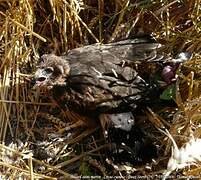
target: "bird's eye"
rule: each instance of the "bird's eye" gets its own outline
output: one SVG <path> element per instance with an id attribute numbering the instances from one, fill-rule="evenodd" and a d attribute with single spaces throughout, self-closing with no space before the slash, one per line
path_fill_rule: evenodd
<path id="1" fill-rule="evenodd" d="M 46 78 L 44 77 L 40 77 L 36 80 L 39 82 L 42 82 L 46 80 Z"/>
<path id="2" fill-rule="evenodd" d="M 52 67 L 48 67 L 43 70 L 48 74 L 49 74 L 53 73 L 54 69 Z"/>

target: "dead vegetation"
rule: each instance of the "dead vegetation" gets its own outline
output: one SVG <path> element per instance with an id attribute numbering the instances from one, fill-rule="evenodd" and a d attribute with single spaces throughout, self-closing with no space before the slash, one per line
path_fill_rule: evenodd
<path id="1" fill-rule="evenodd" d="M 189 155 L 192 159 L 177 156 L 181 151 L 185 154 L 189 149 L 190 144 L 194 143 L 197 150 L 200 146 L 199 141 L 201 134 L 200 123 L 201 115 L 200 82 L 201 73 L 200 69 L 201 61 L 200 53 L 201 49 L 201 4 L 199 0 L 152 1 L 118 0 L 112 1 L 96 0 L 47 0 L 1 0 L 0 5 L 0 113 L 1 126 L 0 131 L 1 149 L 0 174 L 1 179 L 64 179 L 77 178 L 81 175 L 104 176 L 117 176 L 123 179 L 133 174 L 160 179 L 161 175 L 166 168 L 168 172 L 174 171 L 173 175 L 200 176 L 200 152 Z M 159 42 L 165 45 L 165 51 L 174 55 L 184 51 L 193 52 L 193 59 L 181 65 L 177 73 L 179 77 L 176 86 L 176 92 L 175 101 L 178 107 L 165 108 L 155 111 L 148 109 L 146 122 L 140 121 L 145 129 L 152 129 L 159 148 L 159 158 L 148 164 L 140 166 L 122 165 L 115 164 L 109 160 L 106 167 L 102 154 L 108 147 L 113 148 L 113 144 L 105 144 L 97 129 L 87 129 L 77 121 L 81 118 L 69 113 L 63 112 L 51 102 L 46 92 L 39 93 L 32 88 L 30 80 L 31 73 L 35 70 L 37 59 L 42 53 L 53 52 L 59 55 L 68 50 L 77 47 L 98 42 L 105 43 L 128 37 L 129 34 L 141 34 L 139 33 L 153 34 Z M 167 169 L 167 165 L 170 155 L 173 146 L 172 157 L 174 163 Z M 75 121 L 68 122 L 69 116 Z M 178 168 L 182 168 L 178 173 L 174 172 Z M 176 166 L 180 163 L 184 166 Z M 170 134 L 164 130 L 168 129 Z"/>

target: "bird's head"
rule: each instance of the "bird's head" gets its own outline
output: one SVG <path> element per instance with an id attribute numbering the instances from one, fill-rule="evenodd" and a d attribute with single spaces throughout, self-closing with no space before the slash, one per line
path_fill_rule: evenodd
<path id="1" fill-rule="evenodd" d="M 59 86 L 63 86 L 67 83 L 65 81 L 69 74 L 70 68 L 67 60 L 62 58 L 62 57 L 54 55 L 55 54 L 46 54 L 42 56 L 41 57 L 40 62 L 35 73 L 35 78 L 34 76 L 35 82 L 35 86 L 37 86 L 50 89 L 54 86 L 58 85 Z"/>

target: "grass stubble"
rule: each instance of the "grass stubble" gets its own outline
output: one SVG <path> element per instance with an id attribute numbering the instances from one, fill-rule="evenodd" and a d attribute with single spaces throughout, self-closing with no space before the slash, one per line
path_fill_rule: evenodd
<path id="1" fill-rule="evenodd" d="M 174 114 L 169 122 L 151 109 L 147 109 L 147 114 L 150 126 L 154 127 L 160 151 L 160 157 L 151 163 L 140 167 L 123 166 L 111 164 L 115 170 L 115 174 L 125 179 L 123 172 L 128 175 L 133 173 L 146 176 L 155 176 L 162 173 L 166 168 L 166 172 L 172 172 L 178 168 L 181 175 L 192 176 L 200 175 L 200 154 L 190 154 L 192 160 L 182 158 L 182 153 L 187 153 L 193 143 L 199 145 L 199 140 L 201 135 L 200 124 L 201 115 L 200 82 L 201 73 L 200 69 L 201 59 L 200 53 L 201 47 L 201 4 L 199 0 L 167 1 L 146 1 L 122 0 L 108 1 L 100 0 L 96 1 L 92 0 L 87 1 L 83 0 L 51 0 L 47 1 L 41 0 L 1 0 L 0 5 L 0 119 L 0 138 L 1 142 L 0 147 L 0 173 L 1 178 L 20 179 L 55 179 L 59 177 L 66 179 L 75 177 L 82 173 L 76 162 L 91 164 L 103 176 L 108 174 L 99 151 L 113 144 L 100 145 L 93 135 L 96 130 L 80 128 L 81 124 L 75 122 L 81 117 L 75 117 L 75 121 L 62 124 L 58 121 L 63 121 L 69 116 L 62 112 L 56 120 L 49 121 L 49 115 L 43 117 L 40 111 L 44 113 L 47 109 L 56 108 L 45 92 L 41 93 L 30 88 L 30 75 L 35 70 L 38 58 L 41 54 L 52 52 L 60 54 L 70 49 L 93 43 L 107 43 L 119 38 L 119 33 L 126 38 L 130 32 L 135 33 L 141 32 L 154 35 L 158 41 L 165 45 L 164 51 L 174 55 L 183 51 L 193 52 L 193 58 L 179 67 L 175 101 L 178 107 L 174 109 Z M 48 147 L 53 155 L 46 161 L 35 159 L 30 148 L 39 139 L 35 134 L 41 130 L 37 121 L 45 119 L 52 125 L 49 129 L 45 129 L 41 137 L 45 141 L 45 135 L 52 131 L 60 135 L 70 126 L 73 130 L 70 135 L 70 140 L 59 136 L 56 142 L 46 141 Z M 73 150 L 77 143 L 84 144 L 83 138 L 89 136 L 93 137 L 87 149 L 81 148 L 78 156 Z M 93 173 L 88 169 L 88 164 L 81 170 L 87 174 Z M 79 170 L 70 174 L 68 170 L 74 168 Z M 93 157 L 99 157 L 101 162 L 97 162 Z M 171 165 L 169 158 L 173 161 Z"/>

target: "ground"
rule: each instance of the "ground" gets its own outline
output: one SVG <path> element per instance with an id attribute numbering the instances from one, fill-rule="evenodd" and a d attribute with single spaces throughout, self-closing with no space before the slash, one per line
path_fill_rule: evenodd
<path id="1" fill-rule="evenodd" d="M 201 75 L 200 66 L 200 39 L 201 6 L 199 1 L 148 1 L 96 0 L 48 1 L 15 0 L 0 2 L 0 104 L 0 117 L 1 121 L 0 136 L 1 159 L 0 163 L 1 178 L 20 179 L 20 178 L 29 179 L 39 178 L 46 179 L 67 179 L 84 176 L 120 178 L 137 177 L 141 176 L 145 177 L 160 178 L 167 166 L 169 159 L 172 155 L 171 148 L 175 147 L 170 139 L 171 135 L 178 146 L 183 148 L 184 153 L 194 145 L 199 144 L 200 132 L 200 79 Z M 152 34 L 156 40 L 164 45 L 163 51 L 174 56 L 183 51 L 193 53 L 192 59 L 180 65 L 176 73 L 178 77 L 173 87 L 164 92 L 162 97 L 171 102 L 165 103 L 159 108 L 151 106 L 141 113 L 136 114 L 137 123 L 158 148 L 158 156 L 146 164 L 118 163 L 106 157 L 109 148 L 113 148 L 113 144 L 106 141 L 101 132 L 101 128 L 89 128 L 77 122 L 80 117 L 75 116 L 70 112 L 63 112 L 52 100 L 46 91 L 40 92 L 32 88 L 31 78 L 36 68 L 39 56 L 45 53 L 53 53 L 60 55 L 71 49 L 98 42 L 107 43 L 142 34 Z M 200 154 L 189 154 L 195 158 L 197 166 L 183 167 L 177 171 L 173 168 L 172 177 L 197 176 L 201 173 L 199 164 Z M 191 164 L 193 160 L 179 160 L 173 157 L 177 164 L 187 162 Z M 193 142 L 192 137 L 199 140 Z M 173 100 L 171 96 L 170 90 L 173 94 Z M 69 116 L 72 121 L 68 122 Z M 188 146 L 184 146 L 186 142 Z"/>

